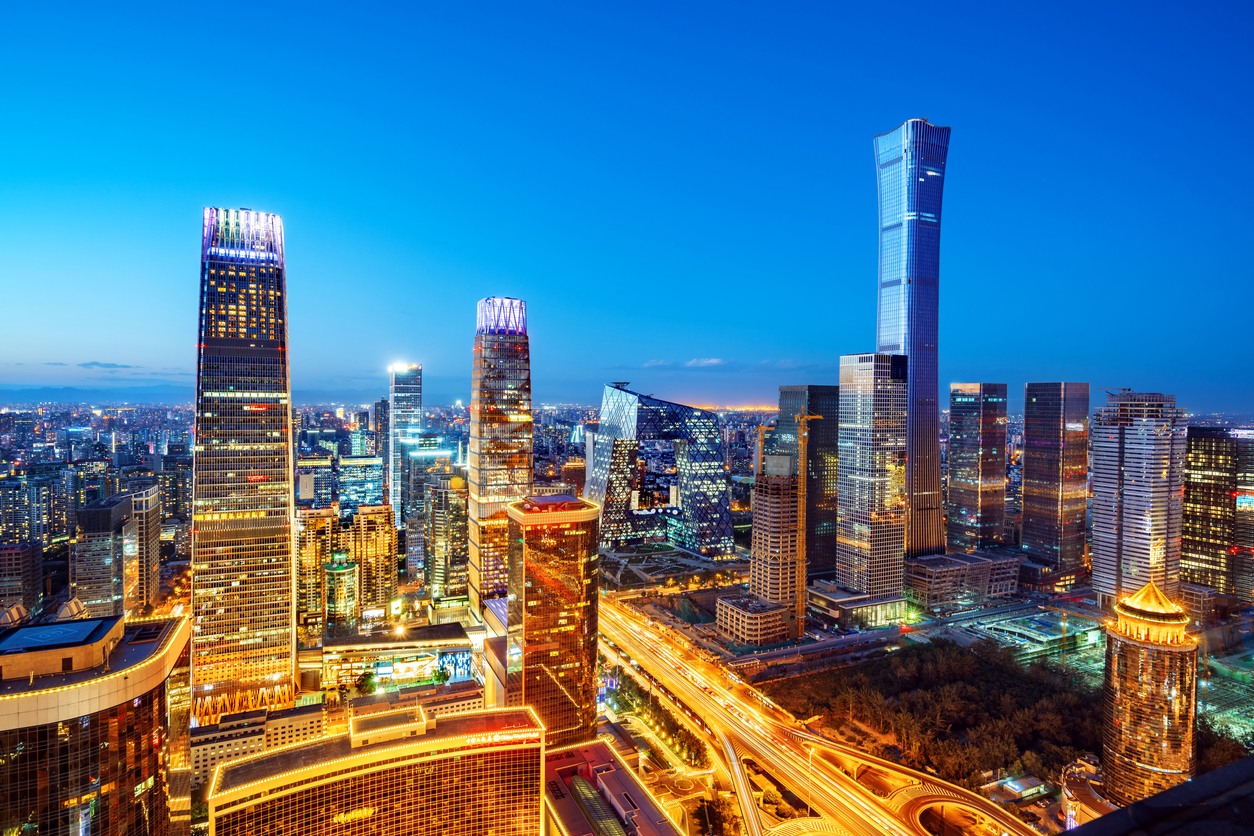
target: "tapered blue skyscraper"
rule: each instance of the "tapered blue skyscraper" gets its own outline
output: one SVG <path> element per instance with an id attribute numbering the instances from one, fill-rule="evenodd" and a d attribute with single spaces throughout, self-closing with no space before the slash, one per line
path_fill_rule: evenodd
<path id="1" fill-rule="evenodd" d="M 877 353 L 908 356 L 906 493 L 908 505 L 905 554 L 910 557 L 945 552 L 939 445 L 938 352 L 939 257 L 942 197 L 950 128 L 932 125 L 923 119 L 913 119 L 874 139 L 878 187 L 879 243 Z"/>

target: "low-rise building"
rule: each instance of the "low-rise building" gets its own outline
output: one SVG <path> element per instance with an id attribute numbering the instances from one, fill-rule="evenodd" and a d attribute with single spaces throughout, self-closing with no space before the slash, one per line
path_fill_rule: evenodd
<path id="1" fill-rule="evenodd" d="M 850 591 L 832 582 L 816 579 L 806 590 L 808 615 L 820 623 L 842 629 L 871 629 L 898 625 L 905 620 L 907 613 L 906 599 L 900 595 L 884 595 L 876 596 Z"/>
<path id="2" fill-rule="evenodd" d="M 353 699 L 351 704 L 355 716 L 362 716 L 403 707 L 414 709 L 420 706 L 429 717 L 484 709 L 484 686 L 472 679 L 440 685 L 425 685 L 405 687 L 392 692 Z"/>
<path id="3" fill-rule="evenodd" d="M 457 623 L 402 627 L 398 632 L 372 635 L 349 635 L 325 638 L 322 650 L 322 687 L 329 688 L 353 684 L 364 673 L 372 673 L 379 684 L 402 685 L 430 680 L 438 667 L 447 667 L 453 680 L 470 677 L 472 643 L 464 627 Z"/>
<path id="4" fill-rule="evenodd" d="M 932 612 L 939 612 L 958 607 L 977 605 L 993 599 L 1011 596 L 1016 592 L 1021 556 L 1014 554 L 977 551 L 970 553 L 955 553 L 914 558 L 905 562 L 904 594 L 911 604 Z"/>
<path id="5" fill-rule="evenodd" d="M 642 836 L 678 836 L 682 833 L 666 814 L 662 807 L 609 743 L 599 740 L 587 744 L 569 747 L 546 754 L 544 772 L 545 833 L 567 836 L 597 836 L 626 833 Z"/>
<path id="6" fill-rule="evenodd" d="M 220 764 L 238 758 L 254 755 L 272 749 L 314 739 L 322 735 L 324 727 L 323 705 L 317 704 L 270 712 L 264 709 L 225 715 L 216 724 L 201 726 L 191 730 L 192 786 L 197 787 L 212 777 L 214 769 Z"/>
<path id="7" fill-rule="evenodd" d="M 781 605 L 764 601 L 747 595 L 718 598 L 716 606 L 716 621 L 718 630 L 735 643 L 745 645 L 768 645 L 787 641 L 789 637 L 789 617 L 792 611 Z"/>

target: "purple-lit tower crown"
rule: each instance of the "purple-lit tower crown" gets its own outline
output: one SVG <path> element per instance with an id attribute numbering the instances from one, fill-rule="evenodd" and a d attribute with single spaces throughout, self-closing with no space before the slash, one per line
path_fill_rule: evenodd
<path id="1" fill-rule="evenodd" d="M 526 302 L 520 299 L 505 297 L 489 297 L 479 300 L 477 310 L 477 334 L 516 335 L 527 336 Z"/>

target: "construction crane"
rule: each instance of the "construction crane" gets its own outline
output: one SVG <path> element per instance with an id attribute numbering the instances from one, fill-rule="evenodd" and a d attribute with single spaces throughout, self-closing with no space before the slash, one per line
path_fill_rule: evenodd
<path id="1" fill-rule="evenodd" d="M 801 633 L 804 629 L 806 610 L 805 596 L 807 564 L 806 541 L 807 528 L 806 519 L 808 477 L 808 449 L 809 421 L 820 420 L 824 416 L 811 414 L 803 407 L 802 413 L 793 416 L 797 424 L 798 450 L 798 538 L 796 555 L 797 569 L 796 593 L 794 611 L 799 622 L 798 629 Z"/>

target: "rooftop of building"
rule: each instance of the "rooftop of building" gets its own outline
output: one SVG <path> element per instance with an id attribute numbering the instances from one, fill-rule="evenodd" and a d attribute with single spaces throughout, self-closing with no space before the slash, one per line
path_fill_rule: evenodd
<path id="1" fill-rule="evenodd" d="M 726 596 L 717 599 L 733 608 L 749 614 L 764 614 L 777 611 L 786 611 L 787 608 L 779 604 L 771 603 L 749 595 Z"/>
<path id="2" fill-rule="evenodd" d="M 1150 617 L 1156 620 L 1162 620 L 1161 616 L 1166 616 L 1170 619 L 1177 620 L 1182 615 L 1187 622 L 1187 616 L 1183 616 L 1183 609 L 1174 603 L 1151 581 L 1135 593 L 1119 601 L 1117 605 L 1117 610 L 1138 617 Z"/>
<path id="3" fill-rule="evenodd" d="M 951 566 L 955 567 L 994 562 L 1007 562 L 1011 560 L 1022 560 L 1021 555 L 977 551 L 972 553 L 962 552 L 953 552 L 941 555 L 932 555 L 910 558 L 905 561 L 907 565 L 912 563 L 926 566 L 941 567 Z"/>
<path id="4" fill-rule="evenodd" d="M 105 675 L 120 673 L 136 666 L 163 651 L 183 619 L 178 617 L 125 622 L 122 616 L 107 617 L 18 626 L 0 632 L 0 667 L 7 671 L 26 670 L 19 676 L 0 680 L 0 697 L 19 694 L 28 694 L 86 683 Z M 100 654 L 93 654 L 92 659 L 100 659 L 109 642 L 115 642 L 108 650 L 107 661 L 68 672 L 60 670 L 62 654 L 99 646 Z M 36 665 L 34 679 L 29 676 L 31 658 L 22 658 L 46 651 L 57 651 L 47 657 L 57 662 L 54 670 L 48 670 Z"/>
<path id="5" fill-rule="evenodd" d="M 545 801 L 565 832 L 569 835 L 635 833 L 639 836 L 678 836 L 682 832 L 672 823 L 660 804 L 606 741 L 598 740 L 587 744 L 547 753 L 545 761 Z"/>
<path id="6" fill-rule="evenodd" d="M 442 741 L 463 737 L 477 737 L 517 731 L 542 731 L 543 727 L 530 709 L 508 709 L 484 712 L 444 715 L 438 718 L 427 718 L 426 732 L 416 737 L 387 737 L 378 743 L 355 746 L 349 734 L 318 738 L 302 744 L 278 749 L 227 763 L 220 767 L 209 797 L 219 796 L 249 784 L 308 769 L 343 758 L 376 755 L 390 748 L 418 744 L 436 748 Z M 357 721 L 358 732 L 378 733 L 397 726 L 414 725 L 416 712 L 408 709 L 371 715 Z"/>
<path id="7" fill-rule="evenodd" d="M 388 632 L 327 638 L 324 643 L 323 652 L 341 652 L 347 650 L 359 650 L 368 648 L 407 647 L 417 644 L 435 647 L 470 646 L 470 640 L 464 626 L 459 623 L 451 623 L 407 626 Z"/>

